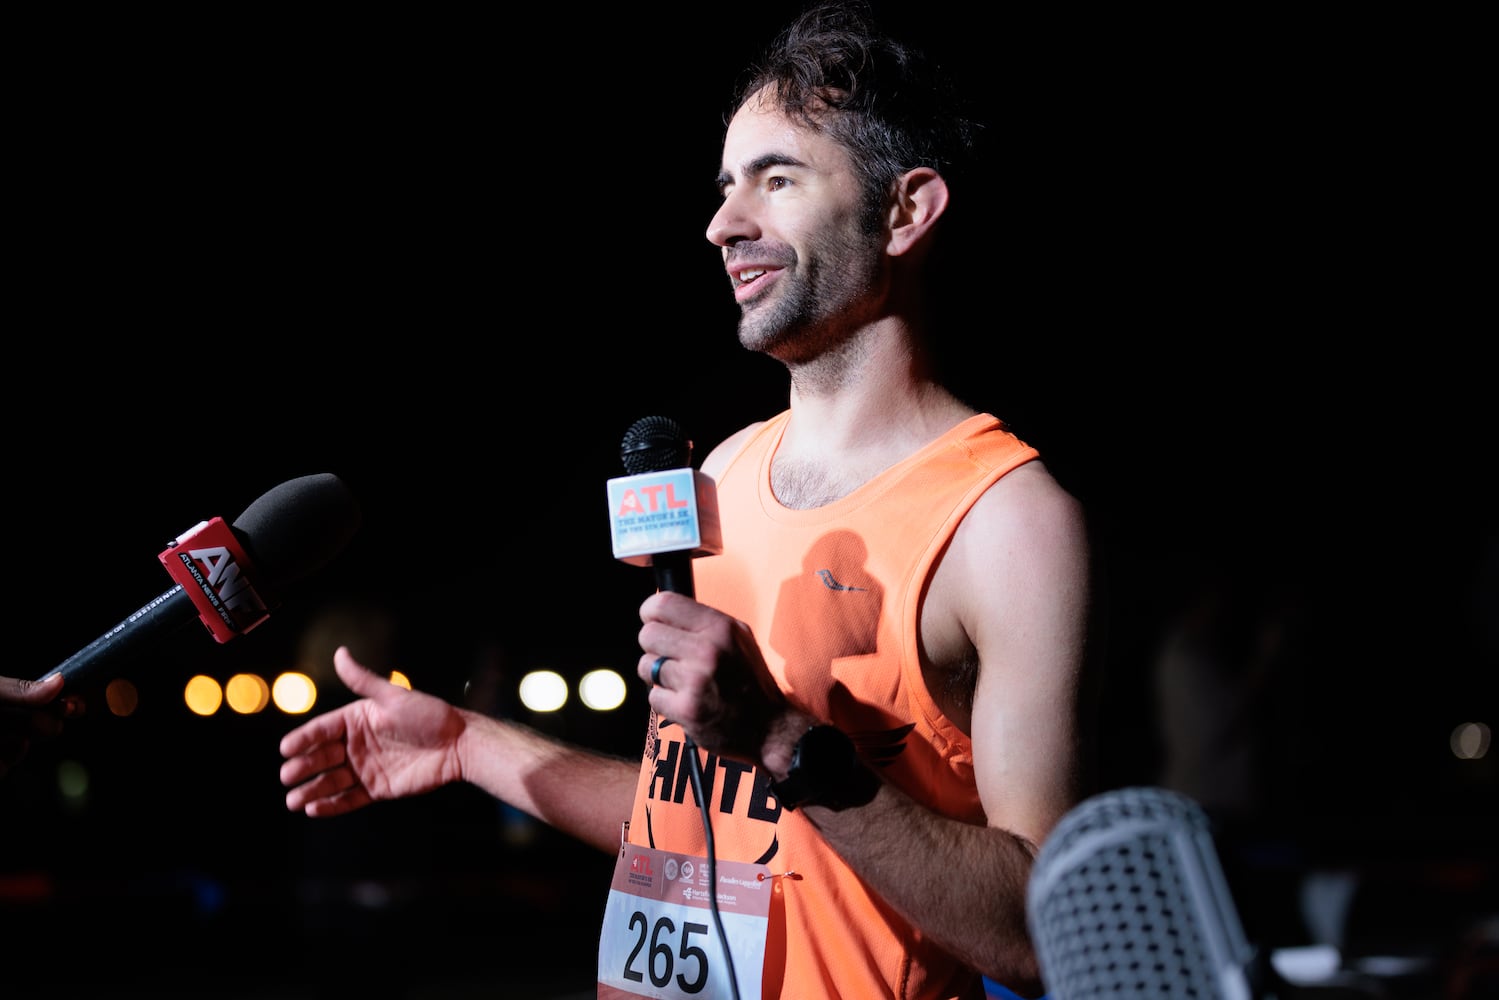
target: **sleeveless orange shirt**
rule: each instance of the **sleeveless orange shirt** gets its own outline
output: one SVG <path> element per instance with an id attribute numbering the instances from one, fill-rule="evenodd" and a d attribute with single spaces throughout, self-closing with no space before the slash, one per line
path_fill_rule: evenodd
<path id="1" fill-rule="evenodd" d="M 973 774 L 970 741 L 937 707 L 924 686 L 918 653 L 920 603 L 934 565 L 966 512 L 991 483 L 1039 454 L 988 414 L 975 415 L 841 499 L 812 510 L 781 507 L 771 492 L 769 469 L 790 413 L 786 410 L 759 427 L 716 482 L 725 553 L 693 561 L 696 597 L 750 625 L 774 678 L 793 704 L 853 736 L 867 762 L 918 802 L 954 820 L 984 823 Z M 761 996 L 781 1000 L 946 1000 L 984 997 L 981 977 L 933 945 L 866 888 L 801 813 L 782 810 L 760 771 L 698 750 L 718 859 L 765 865 L 773 883 Z M 702 818 L 685 761 L 681 729 L 652 714 L 627 841 L 643 847 L 703 856 L 707 854 Z M 930 871 L 932 879 L 962 879 L 962 872 Z"/>

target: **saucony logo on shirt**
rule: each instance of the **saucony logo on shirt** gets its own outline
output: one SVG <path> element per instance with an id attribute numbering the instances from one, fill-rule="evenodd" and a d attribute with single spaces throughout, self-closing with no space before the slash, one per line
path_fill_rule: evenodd
<path id="1" fill-rule="evenodd" d="M 847 586 L 840 583 L 833 577 L 831 570 L 825 569 L 821 569 L 816 572 L 825 586 L 829 589 L 837 591 L 864 591 L 868 589 L 866 588 L 851 586 Z"/>
<path id="2" fill-rule="evenodd" d="M 887 766 L 905 750 L 905 738 L 915 728 L 915 724 L 906 724 L 896 728 L 880 731 L 870 731 L 850 734 L 859 751 L 860 755 L 867 764 L 880 768 Z"/>

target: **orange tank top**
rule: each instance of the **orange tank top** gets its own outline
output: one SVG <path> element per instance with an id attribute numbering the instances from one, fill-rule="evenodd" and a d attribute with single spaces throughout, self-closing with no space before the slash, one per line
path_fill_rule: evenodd
<path id="1" fill-rule="evenodd" d="M 974 781 L 970 740 L 937 707 L 926 690 L 918 657 L 918 607 L 936 560 L 977 498 L 1005 473 L 1038 455 L 990 414 L 975 415 L 841 499 L 813 510 L 781 507 L 770 491 L 770 462 L 789 418 L 787 410 L 766 422 L 731 461 L 716 484 L 725 553 L 694 560 L 696 598 L 749 624 L 773 675 L 792 703 L 852 735 L 866 761 L 917 801 L 948 817 L 980 824 L 984 820 Z M 863 885 L 800 812 L 782 811 L 761 771 L 699 751 L 717 858 L 766 866 L 774 886 L 761 980 L 763 1000 L 838 1000 L 876 998 L 903 1000 L 965 1000 L 984 997 L 982 978 L 927 941 Z M 645 848 L 703 855 L 707 844 L 684 753 L 681 729 L 652 714 L 627 841 Z M 961 873 L 932 871 L 932 879 L 961 877 Z"/>

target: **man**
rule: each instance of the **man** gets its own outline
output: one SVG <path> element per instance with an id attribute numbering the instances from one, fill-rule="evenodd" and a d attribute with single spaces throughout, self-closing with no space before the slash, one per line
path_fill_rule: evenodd
<path id="1" fill-rule="evenodd" d="M 304 723 L 282 740 L 288 809 L 324 817 L 463 780 L 619 858 L 599 945 L 600 997 L 665 996 L 979 998 L 987 977 L 1026 997 L 1043 991 L 1025 920 L 1025 889 L 1038 844 L 1083 794 L 1081 704 L 1091 613 L 1089 556 L 1083 512 L 1024 443 L 940 384 L 929 353 L 925 271 L 950 204 L 948 178 L 971 133 L 928 80 L 920 55 L 874 34 L 863 7 L 834 5 L 809 10 L 780 37 L 741 94 L 723 140 L 720 207 L 708 226 L 740 307 L 740 343 L 782 361 L 790 375 L 789 409 L 734 434 L 708 454 L 701 469 L 717 486 L 725 551 L 695 562 L 695 597 L 662 590 L 642 602 L 638 675 L 652 685 L 646 752 L 636 766 L 384 682 L 339 649 L 334 666 L 361 700 Z"/>

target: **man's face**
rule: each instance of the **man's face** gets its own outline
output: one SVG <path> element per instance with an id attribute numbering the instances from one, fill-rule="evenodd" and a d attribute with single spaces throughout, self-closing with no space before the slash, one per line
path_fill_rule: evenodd
<path id="1" fill-rule="evenodd" d="M 741 315 L 739 334 L 743 346 L 790 362 L 805 361 L 842 341 L 847 333 L 875 314 L 882 288 L 883 238 L 876 219 L 866 219 L 861 189 L 847 152 L 832 139 L 805 129 L 754 98 L 735 115 L 726 133 L 719 184 L 724 200 L 708 226 L 707 237 L 721 249 Z"/>

